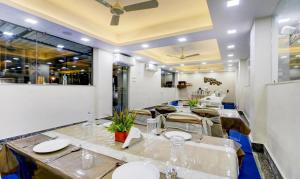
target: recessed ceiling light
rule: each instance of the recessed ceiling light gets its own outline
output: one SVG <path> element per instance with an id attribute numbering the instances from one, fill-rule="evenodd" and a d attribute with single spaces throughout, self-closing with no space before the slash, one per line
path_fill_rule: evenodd
<path id="1" fill-rule="evenodd" d="M 234 34 L 238 31 L 235 29 L 231 29 L 226 31 L 228 32 L 226 33 L 230 34 Z"/>
<path id="2" fill-rule="evenodd" d="M 65 67 L 60 68 L 63 69 L 63 70 L 68 68 Z"/>
<path id="3" fill-rule="evenodd" d="M 240 2 L 239 0 L 228 0 L 227 3 L 227 7 L 229 7 L 238 6 Z"/>
<path id="4" fill-rule="evenodd" d="M 207 62 L 202 62 L 202 66 L 203 65 L 207 64 Z"/>
<path id="5" fill-rule="evenodd" d="M 38 21 L 30 18 L 26 18 L 24 21 L 31 24 L 37 24 L 38 22 Z"/>
<path id="6" fill-rule="evenodd" d="M 290 18 L 282 18 L 284 19 L 279 19 L 278 22 L 280 24 L 285 23 L 290 21 Z"/>
<path id="7" fill-rule="evenodd" d="M 150 46 L 147 44 L 142 44 L 142 46 L 141 44 L 142 48 L 148 48 Z"/>
<path id="8" fill-rule="evenodd" d="M 294 57 L 299 58 L 300 58 L 300 55 L 297 55 Z"/>
<path id="9" fill-rule="evenodd" d="M 229 54 L 226 56 L 231 57 L 235 56 L 233 55 L 235 54 Z"/>
<path id="10" fill-rule="evenodd" d="M 14 34 L 13 33 L 8 31 L 4 31 L 3 34 L 3 35 L 8 36 L 13 36 Z"/>
<path id="11" fill-rule="evenodd" d="M 27 64 L 24 66 L 28 68 L 30 66 Z"/>
<path id="12" fill-rule="evenodd" d="M 65 60 L 62 59 L 58 60 L 59 62 L 63 63 L 64 61 Z"/>
<path id="13" fill-rule="evenodd" d="M 120 49 L 114 49 L 114 52 L 118 53 L 119 51 L 120 53 Z"/>
<path id="14" fill-rule="evenodd" d="M 88 42 L 91 40 L 85 37 L 83 37 L 82 36 L 81 41 Z"/>
<path id="15" fill-rule="evenodd" d="M 180 42 L 186 42 L 188 40 L 184 37 L 183 37 L 176 39 Z"/>
<path id="16" fill-rule="evenodd" d="M 19 58 L 15 57 L 14 56 L 13 60 L 19 60 Z"/>
<path id="17" fill-rule="evenodd" d="M 227 49 L 234 49 L 235 47 L 235 45 L 229 45 L 228 44 Z"/>
<path id="18" fill-rule="evenodd" d="M 16 68 L 20 69 L 22 67 L 19 66 Z"/>
<path id="19" fill-rule="evenodd" d="M 299 68 L 300 66 L 294 66 L 294 68 Z"/>
<path id="20" fill-rule="evenodd" d="M 73 60 L 78 60 L 79 58 L 80 57 L 75 57 L 77 56 L 73 57 Z"/>
<path id="21" fill-rule="evenodd" d="M 63 47 L 64 49 L 64 45 L 60 44 L 58 44 L 57 47 L 58 48 L 62 49 Z"/>
<path id="22" fill-rule="evenodd" d="M 15 70 L 15 68 L 11 68 L 11 70 Z"/>
<path id="23" fill-rule="evenodd" d="M 52 65 L 52 63 L 51 62 L 47 62 L 48 65 Z"/>
<path id="24" fill-rule="evenodd" d="M 184 64 L 180 64 L 180 66 L 184 66 Z"/>
<path id="25" fill-rule="evenodd" d="M 10 60 L 5 60 L 4 62 L 9 63 L 13 62 Z"/>
<path id="26" fill-rule="evenodd" d="M 287 56 L 282 56 L 279 58 L 283 59 L 287 59 L 289 57 Z"/>
<path id="27" fill-rule="evenodd" d="M 86 70 L 82 69 L 79 71 L 83 72 Z"/>
<path id="28" fill-rule="evenodd" d="M 72 68 L 76 68 L 78 66 L 73 65 Z"/>

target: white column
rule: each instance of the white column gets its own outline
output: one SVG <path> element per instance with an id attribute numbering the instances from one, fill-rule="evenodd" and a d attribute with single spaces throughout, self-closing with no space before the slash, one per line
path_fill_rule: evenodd
<path id="1" fill-rule="evenodd" d="M 272 17 L 265 17 L 267 18 L 256 19 L 254 23 L 251 31 L 250 42 L 250 96 L 248 99 L 250 100 L 249 113 L 250 122 L 252 130 L 251 134 L 253 138 L 254 142 L 265 143 L 266 135 L 266 121 L 267 117 L 266 108 L 266 84 L 271 83 L 272 81 L 272 32 Z"/>
<path id="2" fill-rule="evenodd" d="M 105 117 L 113 115 L 112 114 L 112 80 L 113 58 L 113 54 L 99 49 L 94 49 L 94 71 L 93 80 L 95 88 L 95 100 L 96 118 L 101 118 Z"/>

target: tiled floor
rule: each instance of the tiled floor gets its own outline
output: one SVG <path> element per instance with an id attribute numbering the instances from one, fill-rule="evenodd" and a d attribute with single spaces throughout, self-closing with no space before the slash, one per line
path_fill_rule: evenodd
<path id="1" fill-rule="evenodd" d="M 276 178 L 271 169 L 271 167 L 267 159 L 263 153 L 261 153 L 253 152 L 255 160 L 256 160 L 256 163 L 260 173 L 263 179 L 276 179 Z"/>

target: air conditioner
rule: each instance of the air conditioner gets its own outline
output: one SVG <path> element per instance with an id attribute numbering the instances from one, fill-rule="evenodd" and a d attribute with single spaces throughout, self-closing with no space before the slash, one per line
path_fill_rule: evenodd
<path id="1" fill-rule="evenodd" d="M 114 54 L 113 59 L 114 64 L 124 64 L 128 66 L 133 66 L 134 64 L 134 59 L 131 57 L 120 54 Z"/>
<path id="2" fill-rule="evenodd" d="M 154 72 L 158 71 L 158 66 L 153 64 L 145 64 L 145 70 Z"/>

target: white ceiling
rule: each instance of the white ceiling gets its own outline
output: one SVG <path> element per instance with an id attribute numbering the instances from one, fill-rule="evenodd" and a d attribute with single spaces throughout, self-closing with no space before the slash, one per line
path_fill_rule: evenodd
<path id="1" fill-rule="evenodd" d="M 226 5 L 226 0 L 208 0 L 208 4 L 214 26 L 212 30 L 205 31 L 181 35 L 187 38 L 187 40 L 192 42 L 201 40 L 214 39 L 214 38 L 218 40 L 220 52 L 223 60 L 224 61 L 231 59 L 244 59 L 248 58 L 250 49 L 249 44 L 250 30 L 254 19 L 256 18 L 268 16 L 272 15 L 279 0 L 240 0 L 240 5 L 238 6 L 228 8 Z M 87 37 L 83 34 L 48 21 L 8 6 L 0 3 L 0 19 L 41 31 L 57 36 L 73 41 L 113 52 L 114 49 L 121 49 L 121 52 L 133 55 L 133 51 L 142 49 L 141 43 L 118 47 L 105 43 L 97 39 L 90 38 L 91 42 L 84 42 L 80 41 L 80 37 Z M 142 42 L 149 44 L 150 48 L 167 46 L 179 43 L 177 40 L 178 36 L 166 38 L 146 42 Z M 24 19 L 30 17 L 36 19 L 40 22 L 34 26 L 24 22 Z M 236 29 L 238 33 L 231 35 L 227 34 L 227 29 Z M 230 51 L 226 47 L 231 44 L 235 44 L 235 49 Z M 233 58 L 226 57 L 230 53 L 235 53 Z M 70 35 L 66 35 L 62 33 L 67 31 L 72 33 Z M 153 61 L 155 59 L 148 59 Z"/>

